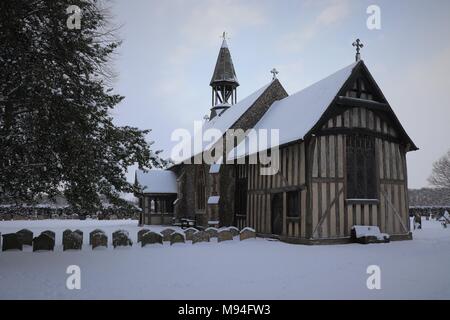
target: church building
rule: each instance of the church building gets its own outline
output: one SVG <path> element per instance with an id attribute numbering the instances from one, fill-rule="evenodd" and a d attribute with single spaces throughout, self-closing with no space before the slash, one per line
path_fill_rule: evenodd
<path id="1" fill-rule="evenodd" d="M 140 224 L 166 224 L 184 218 L 193 219 L 198 226 L 230 226 L 254 228 L 258 235 L 277 238 L 285 242 L 306 244 L 327 243 L 345 243 L 349 241 L 352 225 L 377 226 L 393 240 L 411 239 L 408 210 L 407 173 L 406 153 L 418 149 L 406 132 L 360 56 L 361 43 L 359 39 L 353 44 L 357 50 L 355 62 L 302 90 L 289 96 L 277 77 L 277 70 L 272 70 L 273 78 L 269 83 L 243 99 L 238 99 L 237 89 L 241 85 L 238 80 L 228 45 L 224 36 L 210 84 L 212 91 L 210 114 L 203 124 L 202 130 L 215 129 L 223 133 L 222 137 L 214 139 L 196 149 L 189 144 L 190 153 L 165 171 L 136 172 L 136 182 L 144 189 L 139 196 L 142 212 Z M 252 147 L 246 144 L 252 134 L 277 131 L 277 137 L 267 148 L 258 143 Z M 268 167 L 267 158 L 278 165 L 272 174 L 262 174 Z M 227 132 L 232 130 L 245 133 L 240 135 L 231 134 L 232 152 L 226 147 L 229 140 Z M 204 160 L 214 158 L 213 162 Z M 264 151 L 265 157 L 259 156 Z"/>

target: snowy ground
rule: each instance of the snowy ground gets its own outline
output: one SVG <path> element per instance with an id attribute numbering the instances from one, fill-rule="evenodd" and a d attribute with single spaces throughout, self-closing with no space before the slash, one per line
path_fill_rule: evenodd
<path id="1" fill-rule="evenodd" d="M 47 229 L 55 231 L 57 235 L 55 252 L 34 252 L 28 247 L 22 252 L 0 252 L 0 299 L 102 299 L 272 299 L 382 299 L 450 299 L 450 228 L 444 229 L 436 221 L 424 221 L 423 229 L 414 232 L 414 240 L 395 242 L 389 244 L 316 246 L 293 245 L 262 239 L 242 241 L 201 243 L 193 245 L 189 242 L 172 246 L 167 243 L 143 248 L 135 244 L 132 248 L 98 250 L 92 251 L 86 244 L 82 251 L 62 251 L 61 239 L 63 230 L 67 228 L 84 230 L 84 243 L 88 243 L 88 233 L 97 227 L 106 230 L 110 242 L 112 232 L 121 228 L 129 230 L 134 242 L 138 229 L 136 221 L 94 221 L 46 220 L 32 221 L 0 222 L 0 233 L 15 232 L 24 227 L 31 229 L 35 234 Z M 81 290 L 68 290 L 66 286 L 66 268 L 70 265 L 78 265 L 81 269 Z M 369 265 L 378 265 L 381 269 L 381 290 L 368 290 L 366 284 L 368 276 L 366 270 Z M 159 231 L 161 227 L 155 225 L 154 230 Z"/>

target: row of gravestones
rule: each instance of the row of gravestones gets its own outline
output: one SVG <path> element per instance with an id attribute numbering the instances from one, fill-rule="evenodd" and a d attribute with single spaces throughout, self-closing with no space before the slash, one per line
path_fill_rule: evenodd
<path id="1" fill-rule="evenodd" d="M 256 238 L 255 230 L 249 228 L 245 228 L 241 231 L 235 227 L 231 227 L 219 229 L 211 227 L 201 231 L 194 228 L 189 228 L 183 231 L 183 233 L 175 231 L 174 229 L 169 228 L 165 229 L 160 232 L 154 232 L 148 229 L 141 229 L 138 233 L 138 243 L 140 242 L 142 247 L 148 244 L 158 243 L 163 244 L 163 241 L 170 241 L 171 245 L 175 243 L 185 243 L 185 241 L 192 241 L 192 244 L 203 242 L 209 242 L 211 238 L 217 238 L 218 242 L 228 241 L 233 240 L 234 236 L 239 236 L 241 241 L 252 238 Z"/>
<path id="2" fill-rule="evenodd" d="M 37 237 L 33 238 L 33 233 L 29 230 L 23 229 L 15 233 L 11 233 L 2 235 L 1 240 L 2 251 L 13 250 L 23 250 L 23 245 L 28 245 L 33 247 L 33 251 L 45 250 L 50 251 L 54 251 L 55 241 L 55 232 L 48 230 L 43 232 Z M 72 231 L 68 229 L 63 232 L 63 250 L 81 250 L 83 243 L 83 232 L 79 230 Z M 107 235 L 101 230 L 97 229 L 90 233 L 90 240 L 89 244 L 94 248 L 101 246 L 107 247 Z M 127 231 L 123 230 L 119 230 L 113 233 L 113 246 L 131 246 L 132 242 Z"/>
<path id="3" fill-rule="evenodd" d="M 194 228 L 188 228 L 182 233 L 170 228 L 165 229 L 160 232 L 154 232 L 147 229 L 143 229 L 138 232 L 137 237 L 142 247 L 148 244 L 162 243 L 169 240 L 171 245 L 175 243 L 185 243 L 186 239 L 194 244 L 200 242 L 209 242 L 211 238 L 217 237 L 218 242 L 233 240 L 234 236 L 239 236 L 241 241 L 247 239 L 256 237 L 255 229 L 245 228 L 241 231 L 234 227 L 220 229 L 212 228 L 208 228 L 203 231 L 198 230 Z M 54 251 L 55 242 L 55 232 L 48 230 L 43 232 L 38 236 L 33 239 L 33 233 L 29 230 L 23 229 L 15 233 L 6 234 L 2 235 L 2 251 L 13 250 L 22 250 L 24 245 L 28 245 L 33 247 L 33 251 L 46 250 Z M 79 230 L 72 231 L 68 229 L 63 232 L 63 250 L 81 250 L 83 243 L 83 232 Z M 89 234 L 89 244 L 92 248 L 108 246 L 108 239 L 106 233 L 100 229 L 96 229 Z M 121 246 L 132 246 L 133 243 L 129 236 L 128 230 L 118 230 L 112 234 L 114 248 Z"/>

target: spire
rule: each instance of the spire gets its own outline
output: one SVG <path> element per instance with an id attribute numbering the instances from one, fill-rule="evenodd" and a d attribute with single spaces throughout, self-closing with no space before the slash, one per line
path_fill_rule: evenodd
<path id="1" fill-rule="evenodd" d="M 227 35 L 224 31 L 222 36 L 223 40 L 219 53 L 210 85 L 212 88 L 212 105 L 210 119 L 213 119 L 215 116 L 220 114 L 237 102 L 237 88 L 239 85 L 227 42 Z"/>
<path id="2" fill-rule="evenodd" d="M 236 75 L 230 52 L 226 39 L 227 39 L 227 34 L 224 32 L 222 36 L 223 38 L 222 44 L 219 53 L 213 75 L 210 84 L 213 87 L 216 83 L 228 82 L 236 85 L 236 87 L 239 86 Z"/>

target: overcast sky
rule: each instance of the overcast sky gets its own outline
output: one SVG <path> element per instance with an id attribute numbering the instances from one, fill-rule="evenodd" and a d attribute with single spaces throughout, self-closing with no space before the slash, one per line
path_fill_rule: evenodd
<path id="1" fill-rule="evenodd" d="M 193 120 L 201 120 L 209 111 L 211 100 L 210 81 L 221 42 L 220 35 L 226 30 L 230 37 L 228 41 L 239 82 L 238 98 L 242 98 L 271 81 L 270 71 L 274 66 L 280 71 L 278 77 L 290 95 L 323 78 L 354 61 L 354 48 L 350 45 L 358 37 L 363 41 L 362 57 L 408 133 L 420 150 L 408 154 L 409 186 L 413 188 L 426 187 L 433 161 L 450 149 L 450 22 L 450 0 L 399 0 L 393 1 L 325 0 L 321 1 L 255 0 L 164 0 L 154 1 L 144 0 L 122 1 L 116 0 L 112 5 L 115 25 L 123 25 L 118 34 L 124 42 L 114 60 L 118 77 L 114 85 L 116 91 L 126 97 L 113 114 L 117 124 L 137 126 L 142 129 L 153 129 L 148 140 L 155 140 L 154 149 L 164 149 L 169 157 L 171 148 L 170 133 L 177 128 L 193 129 Z M 368 5 L 377 4 L 381 10 L 381 30 L 369 30 L 366 25 Z"/>

